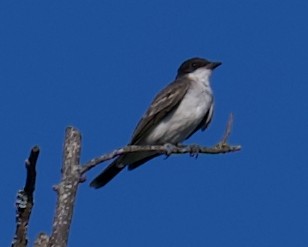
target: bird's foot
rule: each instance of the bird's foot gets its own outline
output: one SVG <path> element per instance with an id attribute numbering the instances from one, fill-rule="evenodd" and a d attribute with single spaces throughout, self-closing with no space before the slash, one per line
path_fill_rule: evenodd
<path id="1" fill-rule="evenodd" d="M 197 160 L 200 150 L 200 146 L 196 144 L 191 144 L 193 145 L 189 145 L 189 152 L 191 157 L 195 157 Z"/>
<path id="2" fill-rule="evenodd" d="M 165 160 L 166 159 L 172 154 L 172 152 L 176 146 L 172 144 L 168 143 L 167 143 L 165 144 L 164 145 L 166 158 L 165 156 Z"/>

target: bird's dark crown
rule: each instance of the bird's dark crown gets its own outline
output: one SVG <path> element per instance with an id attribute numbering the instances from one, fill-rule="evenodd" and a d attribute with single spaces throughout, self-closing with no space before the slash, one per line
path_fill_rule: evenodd
<path id="1" fill-rule="evenodd" d="M 180 67 L 179 67 L 177 76 L 179 76 L 190 73 L 202 67 L 208 67 L 209 69 L 213 69 L 220 65 L 222 63 L 218 62 L 212 62 L 202 58 L 194 57 L 183 62 Z"/>

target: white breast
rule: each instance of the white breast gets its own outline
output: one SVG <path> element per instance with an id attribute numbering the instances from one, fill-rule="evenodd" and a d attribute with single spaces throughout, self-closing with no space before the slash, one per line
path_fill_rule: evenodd
<path id="1" fill-rule="evenodd" d="M 200 68 L 192 73 L 188 74 L 188 79 L 192 80 L 190 88 L 177 108 L 161 121 L 153 130 L 148 136 L 145 140 L 147 144 L 160 144 L 167 143 L 176 144 L 183 141 L 192 133 L 202 120 L 210 108 L 213 100 L 212 93 L 210 86 L 209 78 L 211 74 L 211 70 Z"/>

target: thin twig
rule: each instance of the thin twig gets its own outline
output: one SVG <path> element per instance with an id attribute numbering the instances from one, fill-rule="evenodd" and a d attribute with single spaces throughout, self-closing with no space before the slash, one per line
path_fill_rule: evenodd
<path id="1" fill-rule="evenodd" d="M 191 154 L 195 152 L 192 150 L 198 150 L 198 154 L 220 154 L 239 151 L 242 147 L 239 145 L 231 146 L 227 144 L 227 140 L 230 135 L 232 127 L 233 120 L 233 116 L 231 112 L 226 128 L 225 133 L 222 140 L 218 144 L 211 147 L 207 147 L 196 145 L 183 145 L 179 146 L 169 145 L 151 145 L 141 146 L 131 145 L 120 148 L 113 151 L 109 153 L 94 158 L 82 165 L 81 174 L 85 173 L 99 164 L 112 159 L 120 155 L 121 155 L 133 152 L 156 151 L 159 153 L 168 155 L 173 154 L 182 154 L 189 153 Z"/>
<path id="2" fill-rule="evenodd" d="M 199 153 L 208 154 L 220 154 L 239 151 L 242 147 L 239 145 L 232 146 L 226 145 L 219 147 L 218 148 L 216 144 L 214 147 L 207 147 L 195 145 L 191 145 L 183 146 L 179 147 L 171 145 L 167 147 L 164 145 L 155 145 L 141 146 L 129 145 L 131 146 L 126 146 L 122 148 L 117 149 L 107 154 L 104 154 L 98 157 L 92 159 L 83 165 L 82 164 L 81 174 L 85 173 L 99 164 L 112 159 L 120 155 L 135 152 L 156 151 L 162 154 L 182 154 L 191 153 L 191 149 L 198 149 Z"/>
<path id="3" fill-rule="evenodd" d="M 219 142 L 223 145 L 226 144 L 229 137 L 231 133 L 233 122 L 233 113 L 230 113 L 229 117 L 225 131 L 224 135 L 221 141 Z"/>

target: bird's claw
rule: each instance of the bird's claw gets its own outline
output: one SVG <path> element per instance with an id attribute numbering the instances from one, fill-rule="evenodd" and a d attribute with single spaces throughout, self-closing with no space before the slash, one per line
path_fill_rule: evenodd
<path id="1" fill-rule="evenodd" d="M 195 157 L 197 160 L 200 150 L 200 149 L 199 145 L 192 144 L 194 145 L 190 145 L 189 148 L 189 152 L 191 157 Z"/>
<path id="2" fill-rule="evenodd" d="M 165 160 L 166 159 L 172 154 L 172 150 L 173 151 L 175 146 L 173 144 L 167 143 L 165 144 L 164 145 L 166 158 L 165 156 Z"/>

